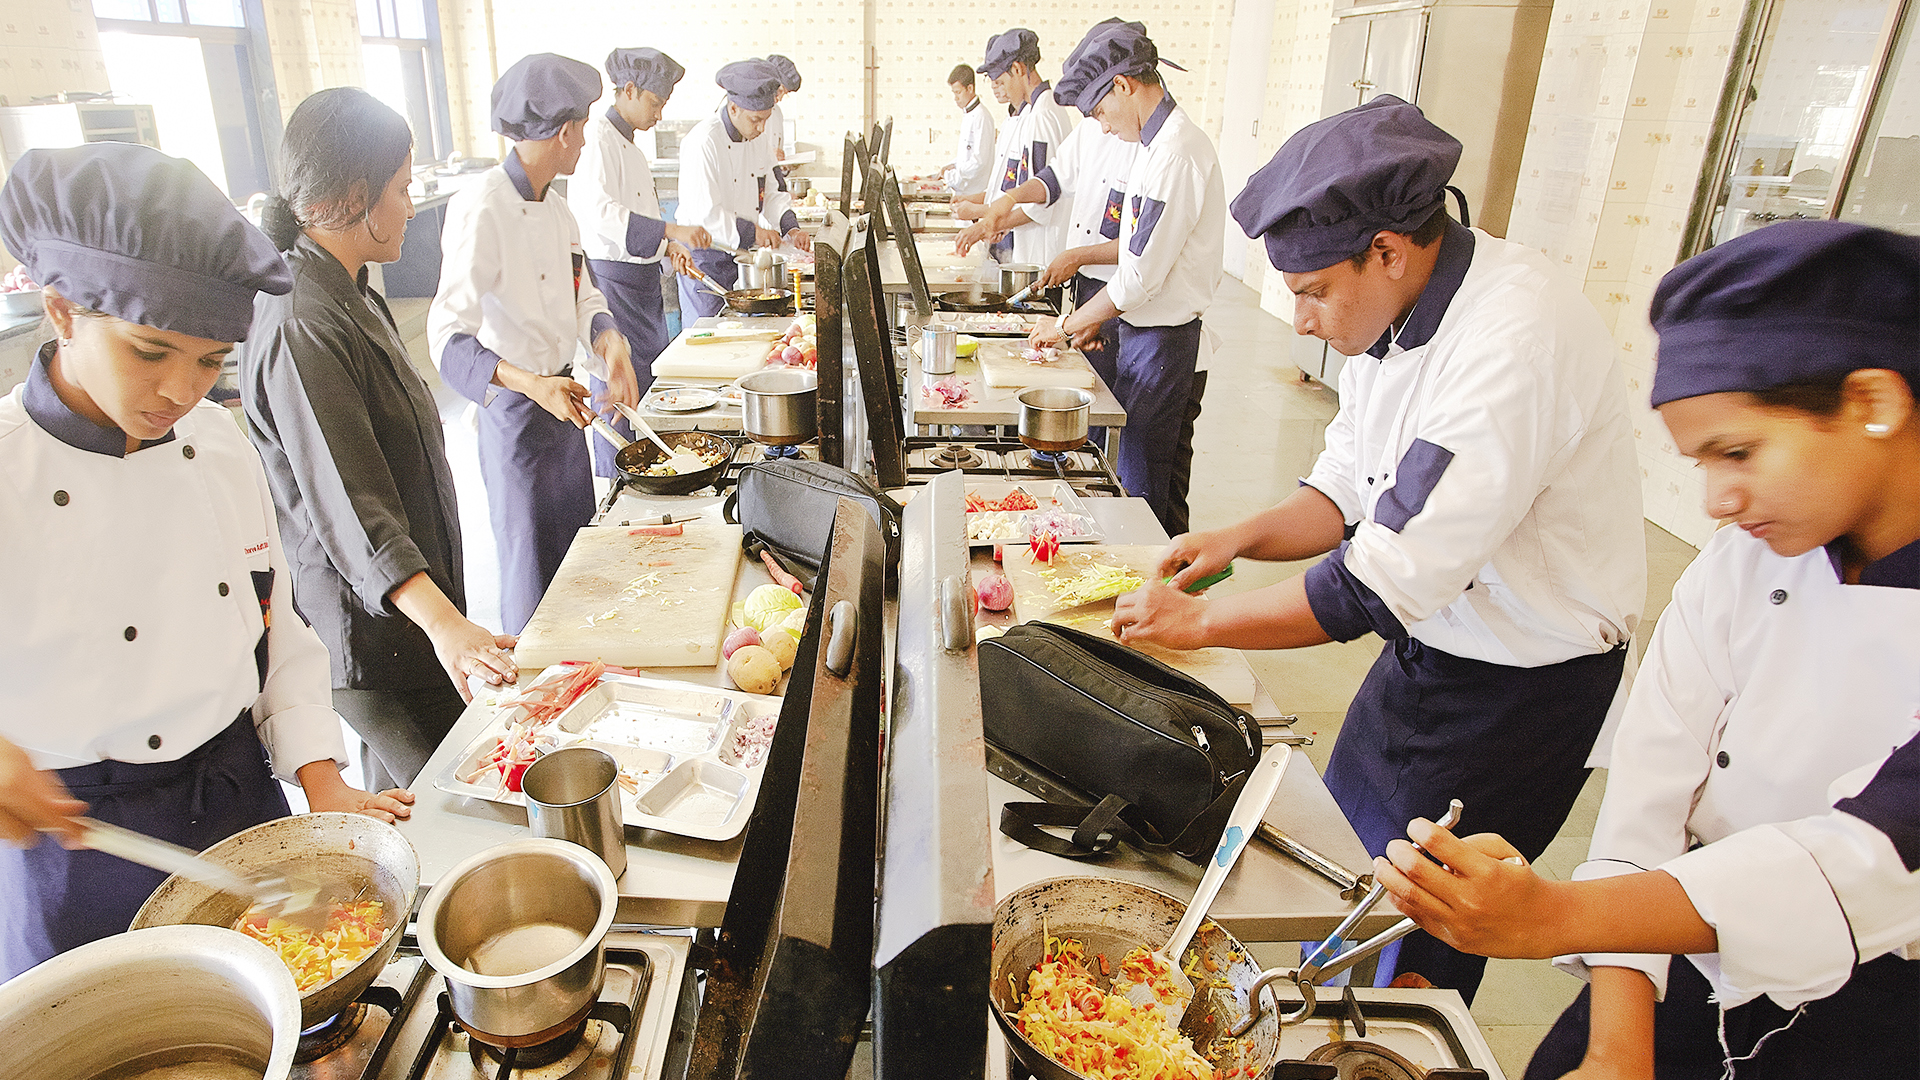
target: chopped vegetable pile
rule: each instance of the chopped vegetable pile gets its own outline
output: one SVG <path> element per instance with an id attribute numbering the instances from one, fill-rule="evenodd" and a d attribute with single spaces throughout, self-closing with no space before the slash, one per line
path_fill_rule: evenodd
<path id="1" fill-rule="evenodd" d="M 1095 1080 L 1214 1080 L 1214 1067 L 1194 1051 L 1191 1041 L 1168 1028 L 1158 1007 L 1135 1004 L 1124 995 L 1103 990 L 1096 975 L 1089 968 L 1084 944 L 1076 939 L 1047 937 L 1044 959 L 1028 974 L 1026 992 L 1014 1017 L 1015 1026 L 1035 1047 L 1059 1063 Z M 1152 963 L 1145 951 L 1136 949 L 1121 961 L 1123 975 Z"/>
<path id="2" fill-rule="evenodd" d="M 956 376 L 949 376 L 931 384 L 923 385 L 922 395 L 930 404 L 943 408 L 958 408 L 970 402 L 972 398 L 969 382 Z"/>
<path id="3" fill-rule="evenodd" d="M 1039 504 L 1024 488 L 1015 488 L 1012 492 L 998 500 L 990 499 L 976 492 L 968 492 L 965 497 L 966 501 L 966 511 L 970 513 L 989 511 L 1019 511 L 1039 509 Z"/>
<path id="4" fill-rule="evenodd" d="M 492 751 L 473 769 L 456 777 L 461 783 L 476 784 L 491 776 L 504 790 L 521 791 L 520 779 L 542 748 L 551 748 L 557 740 L 549 728 L 553 720 L 594 686 L 606 669 L 605 664 L 596 661 L 588 664 L 567 664 L 572 670 L 563 676 L 536 684 L 505 705 L 501 715 L 507 731 L 496 738 Z"/>
<path id="5" fill-rule="evenodd" d="M 1145 584 L 1144 578 L 1131 569 L 1100 562 L 1095 562 L 1083 567 L 1078 573 L 1068 576 L 1057 569 L 1044 570 L 1040 576 L 1045 579 L 1048 590 L 1067 607 L 1083 605 L 1113 598 L 1140 588 Z"/>
<path id="6" fill-rule="evenodd" d="M 294 977 L 298 990 L 303 993 L 334 979 L 355 967 L 381 943 L 385 932 L 383 902 L 376 900 L 332 904 L 324 928 L 317 931 L 252 908 L 235 928 L 273 948 Z"/>

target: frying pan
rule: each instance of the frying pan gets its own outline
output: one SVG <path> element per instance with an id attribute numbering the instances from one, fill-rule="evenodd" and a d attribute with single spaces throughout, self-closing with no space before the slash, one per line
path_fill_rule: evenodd
<path id="1" fill-rule="evenodd" d="M 629 443 L 616 453 L 615 463 L 627 480 L 644 492 L 655 495 L 684 495 L 711 485 L 728 465 L 735 450 L 735 443 L 723 437 L 705 431 L 660 432 L 661 439 L 673 447 L 703 453 L 721 452 L 726 456 L 717 464 L 694 472 L 669 475 L 648 475 L 646 469 L 661 459 L 661 451 L 650 441 L 642 440 Z"/>
<path id="2" fill-rule="evenodd" d="M 1170 895 L 1128 881 L 1086 877 L 1068 877 L 1037 881 L 1005 897 L 996 907 L 992 938 L 991 1010 L 1018 1060 L 1039 1080 L 1085 1080 L 1083 1075 L 1056 1062 L 1021 1035 L 1013 1020 L 1018 1011 L 1010 976 L 1025 990 L 1027 973 L 1043 958 L 1046 936 L 1083 940 L 1089 957 L 1104 954 L 1117 970 L 1120 958 L 1136 947 L 1150 950 L 1165 943 L 1185 912 L 1186 903 Z M 1220 1032 L 1224 1033 L 1248 1013 L 1248 988 L 1261 977 L 1259 966 L 1235 938 L 1209 922 L 1192 938 L 1213 978 L 1231 985 L 1210 990 Z M 1232 1049 L 1223 1035 L 1215 1044 L 1221 1070 L 1252 1064 L 1255 1076 L 1265 1074 L 1280 1057 L 1280 1024 L 1271 1008 Z"/>
<path id="3" fill-rule="evenodd" d="M 360 814 L 316 813 L 278 818 L 238 833 L 201 853 L 202 858 L 246 875 L 287 864 L 338 889 L 343 899 L 358 895 L 383 902 L 387 925 L 382 942 L 353 969 L 300 995 L 302 1028 L 310 1028 L 342 1012 L 374 981 L 400 943 L 419 888 L 419 861 L 413 847 L 395 827 Z M 166 925 L 201 924 L 231 928 L 248 912 L 248 901 L 176 875 L 164 881 L 135 915 L 130 930 Z"/>
<path id="4" fill-rule="evenodd" d="M 726 305 L 735 312 L 752 315 L 779 315 L 792 313 L 794 293 L 786 289 L 741 289 L 728 291 L 726 295 Z"/>
<path id="5" fill-rule="evenodd" d="M 942 293 L 936 297 L 938 307 L 944 310 L 969 313 L 984 313 L 1006 311 L 1008 306 L 1007 296 L 1001 292 L 985 290 L 966 290 Z"/>

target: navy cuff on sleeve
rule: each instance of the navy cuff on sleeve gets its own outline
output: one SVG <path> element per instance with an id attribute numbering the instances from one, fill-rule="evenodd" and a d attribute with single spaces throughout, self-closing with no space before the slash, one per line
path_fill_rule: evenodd
<path id="1" fill-rule="evenodd" d="M 742 218 L 736 218 L 737 240 L 736 247 L 742 250 L 748 250 L 754 247 L 757 236 L 755 222 Z"/>
<path id="2" fill-rule="evenodd" d="M 659 254 L 666 232 L 666 223 L 662 220 L 635 213 L 630 214 L 625 241 L 626 250 L 631 255 L 642 258 L 651 258 Z"/>
<path id="3" fill-rule="evenodd" d="M 481 344 L 472 334 L 455 334 L 450 339 L 441 356 L 440 374 L 443 381 L 461 395 L 484 405 L 496 368 L 503 358 Z"/>
<path id="4" fill-rule="evenodd" d="M 783 236 L 789 233 L 799 226 L 797 214 L 794 210 L 786 210 L 780 220 L 779 231 Z"/>
<path id="5" fill-rule="evenodd" d="M 787 182 L 785 178 L 785 169 L 776 166 L 772 171 L 776 184 L 778 190 L 784 192 L 789 190 Z"/>
<path id="6" fill-rule="evenodd" d="M 1052 166 L 1048 166 L 1039 172 L 1035 178 L 1042 181 L 1048 192 L 1046 204 L 1051 206 L 1061 197 L 1061 187 Z"/>
<path id="7" fill-rule="evenodd" d="M 1328 558 L 1306 571 L 1304 584 L 1310 608 L 1322 628 L 1335 640 L 1344 642 L 1356 639 L 1371 631 L 1388 640 L 1404 638 L 1409 636 L 1404 626 L 1375 592 L 1346 568 L 1344 558 L 1350 544 L 1344 541 Z"/>
<path id="8" fill-rule="evenodd" d="M 1874 777 L 1858 795 L 1837 801 L 1835 808 L 1867 823 L 1887 836 L 1909 873 L 1920 869 L 1920 797 L 1920 737 L 1897 748 L 1881 766 Z"/>
<path id="9" fill-rule="evenodd" d="M 606 330 L 616 329 L 616 325 L 611 315 L 606 312 L 598 312 L 593 317 L 590 324 L 590 337 L 596 341 L 600 334 Z"/>

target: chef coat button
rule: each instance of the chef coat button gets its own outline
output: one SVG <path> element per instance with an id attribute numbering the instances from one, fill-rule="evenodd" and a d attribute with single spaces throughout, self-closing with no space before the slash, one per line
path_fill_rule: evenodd
<path id="1" fill-rule="evenodd" d="M 1788 598 L 1788 592 L 1783 589 L 1776 589 L 1771 592 L 1769 596 L 1770 602 L 1775 605 L 1783 604 Z"/>
<path id="2" fill-rule="evenodd" d="M 1728 767 L 1730 763 L 1730 756 L 1727 752 L 1723 750 L 1716 755 L 1716 763 L 1719 767 L 1724 768 Z"/>
<path id="3" fill-rule="evenodd" d="M 56 490 L 53 496 L 54 503 L 58 506 L 67 506 L 70 500 L 70 497 L 67 491 L 63 490 Z"/>
<path id="4" fill-rule="evenodd" d="M 183 456 L 188 459 L 193 459 L 195 456 L 195 448 L 191 445 L 187 445 L 182 447 Z"/>
<path id="5" fill-rule="evenodd" d="M 1370 476 L 1366 478 L 1366 482 L 1370 485 L 1375 484 L 1375 479 Z"/>
<path id="6" fill-rule="evenodd" d="M 225 582 L 218 583 L 218 592 L 220 596 L 225 597 L 229 595 L 230 591 L 229 585 Z"/>
<path id="7" fill-rule="evenodd" d="M 146 741 L 150 749 L 158 750 L 161 746 L 163 741 L 161 736 L 157 735 L 153 735 Z"/>
<path id="8" fill-rule="evenodd" d="M 123 632 L 125 640 L 132 642 L 137 636 L 137 628 L 128 625 Z"/>

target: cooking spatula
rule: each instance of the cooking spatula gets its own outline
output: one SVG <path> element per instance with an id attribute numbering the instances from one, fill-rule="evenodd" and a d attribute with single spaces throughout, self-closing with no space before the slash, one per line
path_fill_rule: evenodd
<path id="1" fill-rule="evenodd" d="M 698 454 L 683 448 L 674 448 L 665 443 L 650 427 L 638 410 L 616 401 L 615 407 L 636 429 L 662 451 L 675 473 L 682 475 L 700 471 L 708 467 Z"/>
<path id="2" fill-rule="evenodd" d="M 1166 965 L 1171 991 L 1164 999 L 1148 983 L 1116 980 L 1113 992 L 1123 992 L 1134 1004 L 1159 1008 L 1168 1027 L 1178 1031 L 1185 1013 L 1200 995 L 1181 967 L 1181 957 L 1248 843 L 1278 789 L 1290 759 L 1292 748 L 1284 743 L 1270 747 L 1253 768 L 1227 820 L 1221 840 L 1190 903 L 1167 943 L 1148 958 L 1153 965 Z"/>
<path id="3" fill-rule="evenodd" d="M 265 912 L 315 930 L 325 926 L 329 906 L 322 883 L 282 872 L 266 872 L 244 875 L 204 859 L 190 849 L 147 836 L 141 833 L 86 817 L 74 819 L 82 826 L 81 842 L 89 848 L 187 878 L 208 887 L 249 900 Z"/>

